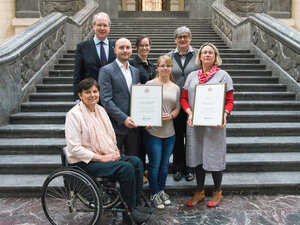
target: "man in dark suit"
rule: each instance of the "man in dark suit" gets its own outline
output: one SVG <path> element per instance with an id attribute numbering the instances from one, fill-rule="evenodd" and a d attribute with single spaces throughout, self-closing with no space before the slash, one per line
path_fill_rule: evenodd
<path id="1" fill-rule="evenodd" d="M 138 156 L 139 150 L 138 144 L 139 138 L 137 127 L 129 115 L 130 115 L 130 91 L 131 85 L 139 83 L 139 70 L 129 64 L 128 61 L 132 53 L 132 48 L 131 43 L 127 38 L 122 38 L 116 41 L 115 48 L 114 50 L 117 57 L 115 61 L 101 68 L 99 74 L 100 96 L 101 104 L 106 110 L 110 118 L 116 134 L 118 148 L 121 150 L 124 144 L 126 155 L 133 155 Z"/>
<path id="2" fill-rule="evenodd" d="M 103 66 L 112 62 L 115 60 L 116 56 L 114 52 L 114 46 L 115 42 L 108 39 L 107 37 L 109 33 L 110 29 L 111 22 L 109 16 L 105 12 L 100 12 L 94 16 L 93 21 L 93 29 L 95 33 L 94 37 L 92 39 L 82 42 L 77 45 L 75 61 L 75 67 L 73 81 L 74 97 L 75 101 L 79 101 L 79 98 L 77 94 L 77 87 L 80 82 L 81 81 L 86 78 L 92 78 L 98 80 L 99 69 Z"/>

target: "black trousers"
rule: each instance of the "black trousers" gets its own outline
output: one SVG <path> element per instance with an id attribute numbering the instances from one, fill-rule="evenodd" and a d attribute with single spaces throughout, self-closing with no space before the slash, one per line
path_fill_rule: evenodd
<path id="1" fill-rule="evenodd" d="M 140 152 L 140 135 L 139 128 L 132 128 L 134 129 L 130 129 L 126 134 L 116 134 L 117 145 L 120 151 L 126 155 L 127 156 L 139 156 Z M 125 152 L 123 152 L 123 147 L 124 145 Z"/>
<path id="2" fill-rule="evenodd" d="M 184 140 L 186 136 L 186 128 L 187 114 L 183 111 L 185 110 L 181 109 L 179 115 L 174 119 L 175 137 L 175 144 L 173 150 L 173 172 L 190 173 L 194 171 L 190 168 L 186 166 L 186 149 Z"/>
<path id="3" fill-rule="evenodd" d="M 120 191 L 123 198 L 130 208 L 134 208 L 137 204 L 141 197 L 142 190 L 143 186 L 143 166 L 142 162 L 138 157 L 121 155 L 120 161 L 100 162 L 96 162 L 92 161 L 87 164 L 83 162 L 76 163 L 74 164 L 78 166 L 95 178 L 101 177 L 105 177 L 119 182 L 120 186 Z"/>

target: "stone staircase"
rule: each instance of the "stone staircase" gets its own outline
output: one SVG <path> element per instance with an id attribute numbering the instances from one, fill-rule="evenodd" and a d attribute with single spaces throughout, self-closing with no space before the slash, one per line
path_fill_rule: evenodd
<path id="1" fill-rule="evenodd" d="M 192 46 L 198 48 L 205 42 L 212 42 L 219 48 L 223 63 L 221 67 L 233 77 L 235 106 L 227 126 L 227 141 L 228 145 L 227 166 L 223 180 L 223 191 L 231 193 L 265 193 L 269 194 L 282 193 L 299 193 L 300 177 L 300 102 L 295 100 L 295 93 L 287 91 L 287 87 L 279 82 L 278 78 L 262 64 L 249 50 L 229 49 L 212 28 L 209 20 L 196 20 L 183 18 L 178 20 L 164 18 L 156 19 L 139 18 L 138 25 L 135 19 L 121 18 L 117 20 L 113 20 L 110 38 L 115 40 L 121 37 L 128 37 L 133 43 L 138 35 L 147 34 L 152 40 L 152 47 L 149 59 L 156 63 L 158 56 L 165 54 L 175 47 L 173 33 L 176 28 L 182 25 L 188 26 L 193 33 Z M 74 105 L 72 90 L 72 80 L 74 65 L 75 50 L 68 50 L 49 73 L 49 77 L 43 79 L 43 84 L 37 85 L 37 92 L 29 95 L 29 101 L 22 104 L 20 113 L 11 115 L 11 124 L 0 127 L 0 196 L 39 196 L 42 184 L 49 173 L 60 166 L 59 149 L 65 146 L 64 133 L 64 120 L 66 112 Z M 174 182 L 170 174 L 167 181 L 167 189 L 177 191 L 188 191 L 194 188 L 195 181 L 188 183 L 184 181 Z M 207 177 L 208 189 L 212 189 L 211 175 Z"/>

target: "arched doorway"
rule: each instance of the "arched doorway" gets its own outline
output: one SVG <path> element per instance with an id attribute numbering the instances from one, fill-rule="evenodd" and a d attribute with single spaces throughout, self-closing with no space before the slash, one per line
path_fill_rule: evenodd
<path id="1" fill-rule="evenodd" d="M 137 11 L 166 11 L 170 9 L 170 0 L 137 0 Z"/>

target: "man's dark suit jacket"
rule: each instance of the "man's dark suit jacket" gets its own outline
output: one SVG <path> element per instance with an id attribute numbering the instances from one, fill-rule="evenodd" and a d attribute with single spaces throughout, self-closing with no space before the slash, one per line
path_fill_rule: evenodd
<path id="1" fill-rule="evenodd" d="M 129 115 L 130 117 L 130 92 L 127 85 L 125 78 L 121 70 L 116 61 L 112 62 L 112 63 L 105 66 L 100 69 L 99 74 L 100 96 L 101 103 L 110 117 L 113 126 L 116 134 L 126 134 L 130 129 L 125 126 L 124 122 Z M 139 83 L 140 73 L 138 69 L 130 65 L 129 66 L 132 77 L 132 84 L 136 84 Z"/>
<path id="2" fill-rule="evenodd" d="M 74 98 L 75 100 L 79 99 L 77 92 L 77 87 L 78 85 L 83 79 L 88 78 L 92 78 L 98 81 L 99 69 L 105 65 L 101 65 L 100 59 L 97 53 L 96 47 L 93 39 L 91 39 L 77 44 L 75 60 L 75 65 L 73 81 Z M 116 56 L 114 52 L 115 41 L 113 41 L 109 40 L 109 50 L 107 64 L 111 63 L 115 60 Z"/>

